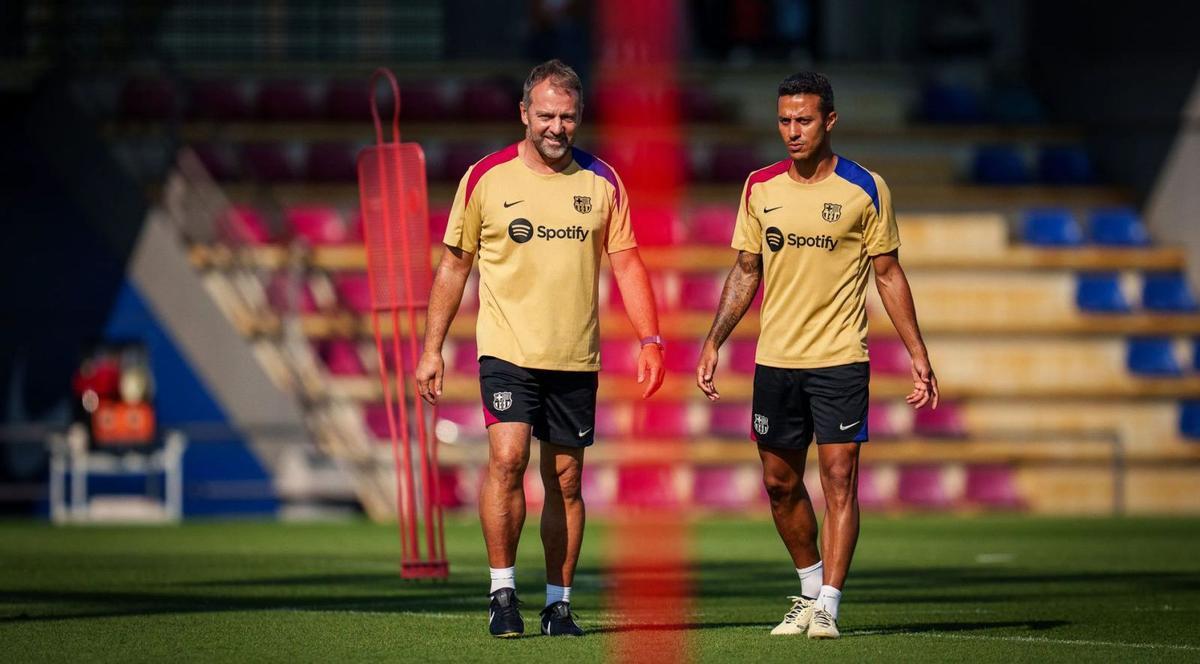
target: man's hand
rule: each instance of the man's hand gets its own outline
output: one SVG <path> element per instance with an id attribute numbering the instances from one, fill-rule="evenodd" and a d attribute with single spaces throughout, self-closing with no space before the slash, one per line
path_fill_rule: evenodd
<path id="1" fill-rule="evenodd" d="M 932 400 L 932 408 L 936 410 L 939 400 L 939 391 L 936 377 L 927 357 L 913 357 L 912 364 L 912 376 L 914 384 L 914 390 L 904 399 L 915 409 L 920 409 Z"/>
<path id="2" fill-rule="evenodd" d="M 663 354 L 662 347 L 655 343 L 651 343 L 641 347 L 637 363 L 637 383 L 641 384 L 648 381 L 642 399 L 650 398 L 661 386 L 665 377 Z"/>
<path id="3" fill-rule="evenodd" d="M 713 381 L 719 356 L 717 348 L 711 343 L 706 342 L 703 347 L 697 368 L 697 374 L 696 383 L 700 390 L 707 396 L 710 401 L 720 400 L 720 395 L 715 386 Z"/>
<path id="4" fill-rule="evenodd" d="M 444 368 L 444 364 L 441 353 L 427 350 L 422 355 L 418 363 L 415 373 L 418 392 L 422 398 L 432 405 L 436 405 L 438 399 L 442 393 L 442 388 Z"/>

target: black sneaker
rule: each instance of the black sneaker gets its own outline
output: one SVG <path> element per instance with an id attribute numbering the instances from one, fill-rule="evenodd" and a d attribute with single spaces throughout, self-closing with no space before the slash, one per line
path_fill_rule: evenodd
<path id="1" fill-rule="evenodd" d="M 542 634 L 550 636 L 583 636 L 584 632 L 575 622 L 575 616 L 570 609 L 570 604 L 565 601 L 558 601 L 544 608 L 541 613 L 541 628 Z"/>
<path id="2" fill-rule="evenodd" d="M 524 631 L 524 623 L 519 610 L 521 603 L 517 597 L 514 589 L 508 588 L 502 588 L 492 594 L 489 609 L 489 631 L 492 636 L 503 638 L 520 637 Z"/>

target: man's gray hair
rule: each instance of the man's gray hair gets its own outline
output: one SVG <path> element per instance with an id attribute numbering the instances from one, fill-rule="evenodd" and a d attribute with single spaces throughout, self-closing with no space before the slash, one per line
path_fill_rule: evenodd
<path id="1" fill-rule="evenodd" d="M 522 100 L 527 109 L 531 102 L 531 91 L 533 87 L 549 78 L 553 86 L 570 91 L 575 95 L 578 105 L 582 108 L 582 85 L 578 74 L 569 66 L 557 59 L 552 59 L 536 66 L 532 69 L 524 84 Z"/>

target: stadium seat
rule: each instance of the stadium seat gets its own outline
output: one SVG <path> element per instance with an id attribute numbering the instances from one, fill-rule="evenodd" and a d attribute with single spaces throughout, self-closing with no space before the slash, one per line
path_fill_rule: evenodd
<path id="1" fill-rule="evenodd" d="M 153 121 L 168 119 L 174 115 L 178 107 L 177 91 L 175 85 L 166 79 L 158 78 L 139 78 L 130 78 L 122 88 L 119 100 L 119 111 L 123 119 Z"/>
<path id="2" fill-rule="evenodd" d="M 359 354 L 356 342 L 348 339 L 332 339 L 320 343 L 317 348 L 318 354 L 330 374 L 336 376 L 361 376 L 366 374 L 366 369 Z"/>
<path id="3" fill-rule="evenodd" d="M 1062 145 L 1058 146 L 1046 146 L 1041 149 L 1038 156 L 1038 176 L 1040 181 L 1047 184 L 1062 185 L 1083 185 L 1095 182 L 1095 174 L 1089 157 L 1084 147 L 1075 145 Z"/>
<path id="4" fill-rule="evenodd" d="M 673 309 L 670 302 L 671 295 L 667 287 L 668 277 L 667 273 L 660 271 L 650 271 L 649 276 L 659 314 Z M 601 307 L 616 312 L 624 312 L 623 298 L 614 275 L 610 272 L 608 278 L 608 304 L 601 302 Z"/>
<path id="5" fill-rule="evenodd" d="M 352 144 L 340 142 L 317 142 L 309 145 L 306 158 L 305 175 L 307 180 L 315 182 L 355 182 L 357 177 L 357 151 Z"/>
<path id="6" fill-rule="evenodd" d="M 1193 441 L 1200 441 L 1200 400 L 1185 400 L 1180 403 L 1180 432 L 1184 437 Z"/>
<path id="7" fill-rule="evenodd" d="M 336 275 L 333 279 L 334 287 L 339 300 L 343 306 L 357 313 L 366 313 L 372 310 L 369 281 L 365 272 L 349 272 Z"/>
<path id="8" fill-rule="evenodd" d="M 889 504 L 889 497 L 884 493 L 880 476 L 880 471 L 877 466 L 870 464 L 864 464 L 859 466 L 858 475 L 858 501 L 860 506 L 867 509 L 877 510 L 886 508 Z"/>
<path id="9" fill-rule="evenodd" d="M 191 87 L 189 111 L 190 117 L 200 120 L 229 121 L 248 120 L 253 114 L 253 107 L 247 84 L 241 81 L 226 79 L 209 79 L 196 82 Z"/>
<path id="10" fill-rule="evenodd" d="M 686 376 L 694 376 L 703 341 L 694 339 L 680 339 L 672 341 L 665 351 L 665 366 L 668 373 Z"/>
<path id="11" fill-rule="evenodd" d="M 489 146 L 478 143 L 449 143 L 444 146 L 443 157 L 443 169 L 440 178 L 448 182 L 458 183 L 472 165 L 494 151 Z"/>
<path id="12" fill-rule="evenodd" d="M 281 272 L 274 274 L 268 284 L 266 291 L 268 303 L 275 312 L 282 314 L 303 313 L 301 314 L 315 313 L 320 309 L 309 285 L 302 279 L 297 280 Z"/>
<path id="13" fill-rule="evenodd" d="M 1037 246 L 1054 247 L 1076 247 L 1081 245 L 1083 240 L 1082 231 L 1074 215 L 1067 209 L 1050 208 L 1029 210 L 1025 215 L 1022 230 L 1022 240 L 1026 243 Z"/>
<path id="14" fill-rule="evenodd" d="M 968 124 L 985 122 L 986 118 L 980 96 L 973 88 L 963 85 L 934 82 L 926 85 L 922 91 L 921 114 L 928 122 L 939 124 Z"/>
<path id="15" fill-rule="evenodd" d="M 958 406 L 951 402 L 942 401 L 936 409 L 925 407 L 914 412 L 913 431 L 915 435 L 934 438 L 956 438 L 966 436 L 966 426 L 961 412 Z"/>
<path id="16" fill-rule="evenodd" d="M 474 340 L 456 340 L 448 369 L 448 370 L 455 373 L 473 375 L 477 375 L 479 367 L 477 346 Z"/>
<path id="17" fill-rule="evenodd" d="M 689 436 L 691 432 L 689 421 L 689 404 L 685 402 L 662 402 L 637 400 L 632 406 L 631 436 L 646 438 L 681 438 Z"/>
<path id="18" fill-rule="evenodd" d="M 767 165 L 764 160 L 759 157 L 756 149 L 752 145 L 737 143 L 739 144 L 720 144 L 715 146 L 712 153 L 711 174 L 712 180 L 719 182 L 744 182 L 751 172 Z"/>
<path id="19" fill-rule="evenodd" d="M 705 205 L 693 209 L 689 217 L 689 222 L 686 235 L 689 242 L 718 246 L 729 246 L 732 239 L 737 213 L 736 207 L 724 205 Z"/>
<path id="20" fill-rule="evenodd" d="M 361 80 L 341 79 L 330 81 L 326 87 L 323 105 L 325 118 L 340 121 L 369 122 L 372 116 L 370 107 L 369 86 Z M 381 118 L 390 120 L 391 102 L 390 86 L 381 85 L 379 89 Z"/>
<path id="21" fill-rule="evenodd" d="M 450 208 L 445 206 L 431 206 L 429 209 L 429 217 L 430 239 L 432 246 L 440 248 L 444 238 L 450 212 Z"/>
<path id="22" fill-rule="evenodd" d="M 1146 309 L 1152 311 L 1174 313 L 1184 313 L 1198 311 L 1197 303 L 1191 291 L 1185 274 L 1174 272 L 1151 272 L 1143 274 L 1142 306 Z"/>
<path id="23" fill-rule="evenodd" d="M 1019 509 L 1022 504 L 1013 468 L 1007 465 L 989 464 L 987 465 L 970 465 L 966 467 L 965 492 L 966 501 L 976 506 L 991 509 Z"/>
<path id="24" fill-rule="evenodd" d="M 513 121 L 519 116 L 518 96 L 515 92 L 520 87 L 501 80 L 470 81 L 464 85 L 459 103 L 461 114 L 464 119 L 484 121 Z M 405 93 L 402 88 L 401 95 L 403 100 Z"/>
<path id="25" fill-rule="evenodd" d="M 438 404 L 437 413 L 436 432 L 440 440 L 452 443 L 486 438 L 485 420 L 481 403 L 477 402 L 448 402 Z"/>
<path id="26" fill-rule="evenodd" d="M 237 179 L 241 174 L 237 155 L 232 147 L 226 144 L 210 143 L 199 143 L 191 146 L 197 157 L 211 177 L 220 182 L 227 182 Z"/>
<path id="27" fill-rule="evenodd" d="M 300 166 L 303 159 L 304 146 L 297 144 L 284 144 L 273 142 L 251 142 L 243 145 L 241 151 L 243 173 L 254 179 L 270 183 L 292 181 L 297 180 L 301 171 Z"/>
<path id="28" fill-rule="evenodd" d="M 679 103 L 684 120 L 691 122 L 717 122 L 731 120 L 731 115 L 707 87 L 690 85 L 681 86 Z"/>
<path id="29" fill-rule="evenodd" d="M 876 339 L 869 339 L 868 348 L 871 373 L 882 376 L 898 376 L 911 377 L 912 363 L 907 350 L 902 341 L 895 339 Z"/>
<path id="30" fill-rule="evenodd" d="M 677 215 L 673 209 L 666 207 L 650 205 L 635 206 L 631 211 L 631 222 L 635 232 L 638 245 L 647 247 L 654 246 L 665 246 L 675 244 L 682 234 L 679 229 L 680 223 Z"/>
<path id="31" fill-rule="evenodd" d="M 1128 208 L 1104 208 L 1091 211 L 1089 219 L 1089 235 L 1091 242 L 1101 245 L 1119 247 L 1142 247 L 1150 244 L 1150 238 L 1147 230 L 1140 217 L 1135 210 Z"/>
<path id="32" fill-rule="evenodd" d="M 1119 274 L 1114 272 L 1097 272 L 1095 273 L 1081 273 L 1077 276 L 1076 305 L 1081 311 L 1096 313 L 1128 313 L 1131 309 L 1125 298 L 1121 288 Z"/>
<path id="33" fill-rule="evenodd" d="M 724 511 L 739 511 L 748 508 L 757 495 L 757 481 L 748 481 L 744 468 L 740 466 L 703 466 L 694 468 L 692 490 L 692 505 L 703 508 Z M 756 472 L 750 479 L 757 480 Z"/>
<path id="34" fill-rule="evenodd" d="M 234 245 L 260 245 L 270 243 L 272 235 L 265 218 L 257 209 L 246 205 L 232 205 L 219 218 L 216 231 L 216 238 L 221 242 Z"/>
<path id="35" fill-rule="evenodd" d="M 973 181 L 980 184 L 997 185 L 1014 185 L 1025 184 L 1031 181 L 1024 156 L 1019 148 L 1007 145 L 980 146 L 975 152 L 972 169 Z"/>
<path id="36" fill-rule="evenodd" d="M 437 470 L 436 503 L 446 509 L 457 509 L 473 503 L 470 492 L 464 491 L 460 484 L 461 478 L 457 468 L 451 467 L 442 467 Z"/>
<path id="37" fill-rule="evenodd" d="M 599 439 L 610 440 L 624 437 L 628 435 L 628 418 L 623 416 L 624 404 L 609 402 L 598 402 L 596 409 L 595 425 L 596 429 L 595 436 Z"/>
<path id="38" fill-rule="evenodd" d="M 636 374 L 639 346 L 637 341 L 629 339 L 622 338 L 620 339 L 605 339 L 600 342 L 600 355 L 601 363 L 605 372 L 610 372 L 614 375 L 630 376 Z"/>
<path id="39" fill-rule="evenodd" d="M 680 501 L 675 485 L 671 465 L 639 465 L 637 466 L 625 466 L 617 468 L 617 478 L 616 503 L 621 506 L 658 508 L 676 506 Z"/>
<path id="40" fill-rule="evenodd" d="M 446 122 L 454 119 L 450 90 L 439 82 L 431 81 L 406 81 L 400 83 L 401 109 L 400 107 L 401 122 Z M 387 111 L 387 117 L 390 117 L 391 107 L 388 103 L 391 97 L 390 90 L 385 94 L 380 93 L 378 105 L 381 111 Z M 385 115 L 381 112 L 381 119 Z M 368 118 L 370 112 L 368 106 Z"/>
<path id="41" fill-rule="evenodd" d="M 369 433 L 376 438 L 385 440 L 390 438 L 387 416 L 387 411 L 385 407 L 382 403 L 365 405 L 364 410 L 364 421 Z"/>
<path id="42" fill-rule="evenodd" d="M 710 434 L 717 437 L 747 440 L 751 431 L 752 409 L 750 402 L 728 402 L 723 399 L 721 401 L 708 405 L 710 412 L 710 421 L 708 429 Z"/>
<path id="43" fill-rule="evenodd" d="M 1182 374 L 1182 370 L 1174 352 L 1172 339 L 1164 337 L 1135 337 L 1128 340 L 1127 353 L 1127 369 L 1134 374 L 1148 376 L 1178 376 Z"/>
<path id="44" fill-rule="evenodd" d="M 720 353 L 724 360 L 719 359 L 718 372 L 723 366 L 734 372 L 753 375 L 756 364 L 757 339 L 737 339 L 731 341 L 727 341 Z"/>
<path id="45" fill-rule="evenodd" d="M 913 465 L 901 467 L 899 475 L 897 497 L 901 504 L 906 507 L 926 509 L 942 509 L 950 507 L 952 502 L 944 486 L 942 468 L 938 465 Z"/>
<path id="46" fill-rule="evenodd" d="M 591 465 L 585 465 L 582 472 L 581 489 L 583 499 L 589 512 L 605 512 L 613 505 L 615 499 L 616 483 L 615 470 L 610 467 Z"/>
<path id="47" fill-rule="evenodd" d="M 256 99 L 256 110 L 258 117 L 267 120 L 301 121 L 317 119 L 321 114 L 317 100 L 323 99 L 323 94 L 318 95 L 314 84 L 308 81 L 296 80 L 275 80 L 263 82 L 259 87 Z"/>
<path id="48" fill-rule="evenodd" d="M 288 208 L 284 214 L 285 221 L 292 234 L 314 246 L 341 244 L 349 241 L 347 230 L 338 211 L 330 206 L 318 205 L 301 205 Z"/>
<path id="49" fill-rule="evenodd" d="M 897 425 L 896 418 L 892 417 L 890 403 L 879 401 L 871 401 L 868 408 L 868 427 L 869 435 L 872 440 L 881 439 L 897 438 L 903 433 Z"/>
<path id="50" fill-rule="evenodd" d="M 724 275 L 711 272 L 703 273 L 686 273 L 681 276 L 680 283 L 680 305 L 682 309 L 689 310 L 715 312 L 719 302 L 724 283 Z"/>

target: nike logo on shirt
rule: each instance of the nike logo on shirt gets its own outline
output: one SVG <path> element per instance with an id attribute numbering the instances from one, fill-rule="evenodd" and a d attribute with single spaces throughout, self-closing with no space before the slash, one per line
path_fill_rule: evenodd
<path id="1" fill-rule="evenodd" d="M 506 201 L 503 202 L 503 207 L 506 208 L 506 209 L 515 205 L 523 202 L 523 199 L 519 200 L 511 203 Z"/>
<path id="2" fill-rule="evenodd" d="M 764 208 L 764 214 L 766 214 L 778 209 L 779 209 L 783 206 L 775 206 L 777 207 L 769 208 Z"/>

